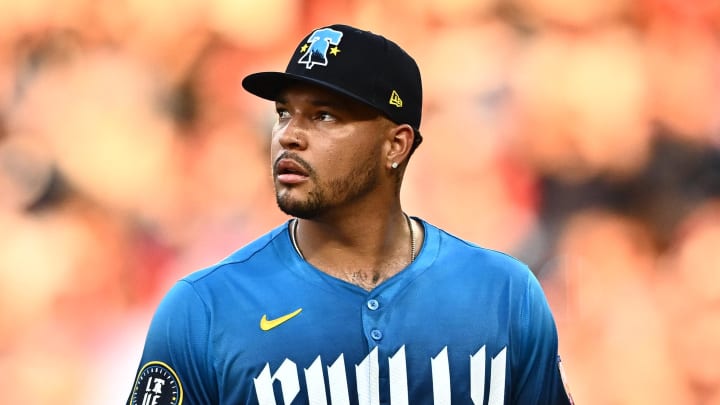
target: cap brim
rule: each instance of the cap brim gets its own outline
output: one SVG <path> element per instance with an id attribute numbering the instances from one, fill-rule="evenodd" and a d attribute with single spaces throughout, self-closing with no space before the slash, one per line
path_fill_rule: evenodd
<path id="1" fill-rule="evenodd" d="M 283 72 L 259 72 L 248 75 L 241 82 L 243 88 L 250 93 L 267 100 L 274 101 L 278 101 L 278 98 L 285 89 L 294 84 L 303 83 L 312 84 L 337 92 L 371 107 L 377 110 L 384 115 L 383 111 L 373 104 L 373 103 L 330 83 L 320 80 Z M 419 129 L 412 127 L 416 134 L 420 136 Z"/>
<path id="2" fill-rule="evenodd" d="M 281 93 L 288 87 L 294 84 L 301 83 L 306 83 L 320 86 L 342 94 L 369 106 L 378 109 L 370 101 L 359 97 L 339 87 L 324 81 L 283 72 L 260 72 L 249 75 L 242 80 L 242 85 L 245 90 L 259 97 L 272 101 L 276 101 Z"/>

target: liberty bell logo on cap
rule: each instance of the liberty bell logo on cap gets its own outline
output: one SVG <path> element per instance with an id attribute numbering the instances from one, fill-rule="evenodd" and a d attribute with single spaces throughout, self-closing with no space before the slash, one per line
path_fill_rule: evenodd
<path id="1" fill-rule="evenodd" d="M 337 55 L 340 51 L 338 47 L 343 36 L 343 32 L 328 28 L 322 28 L 316 30 L 309 35 L 305 44 L 300 49 L 302 55 L 298 61 L 299 64 L 305 64 L 306 68 L 309 69 L 316 65 L 327 66 L 328 62 L 328 51 L 333 55 Z"/>

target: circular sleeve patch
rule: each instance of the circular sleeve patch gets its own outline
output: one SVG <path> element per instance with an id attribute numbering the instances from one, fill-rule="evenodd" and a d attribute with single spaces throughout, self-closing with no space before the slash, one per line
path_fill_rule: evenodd
<path id="1" fill-rule="evenodd" d="M 181 405 L 183 401 L 183 392 L 182 385 L 175 371 L 168 365 L 159 361 L 152 361 L 145 364 L 141 369 L 139 373 L 131 396 L 130 405 Z"/>

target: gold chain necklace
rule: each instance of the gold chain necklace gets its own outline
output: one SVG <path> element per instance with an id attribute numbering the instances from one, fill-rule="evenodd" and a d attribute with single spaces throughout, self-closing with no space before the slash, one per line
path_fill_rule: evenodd
<path id="1" fill-rule="evenodd" d="M 415 261 L 416 255 L 416 244 L 414 232 L 412 225 L 411 219 L 407 214 L 403 213 L 407 223 L 409 230 L 411 242 L 410 244 L 411 252 L 411 262 Z M 295 218 L 292 225 L 292 230 L 290 233 L 290 238 L 293 246 L 295 250 L 302 259 L 305 260 L 305 258 L 299 247 L 297 243 L 297 231 L 299 219 Z"/>

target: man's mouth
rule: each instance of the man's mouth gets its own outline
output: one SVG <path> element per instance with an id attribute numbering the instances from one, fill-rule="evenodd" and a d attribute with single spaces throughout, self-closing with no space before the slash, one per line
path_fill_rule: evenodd
<path id="1" fill-rule="evenodd" d="M 308 171 L 299 163 L 293 159 L 283 158 L 276 163 L 275 172 L 277 181 L 284 184 L 295 184 L 306 181 L 309 177 Z"/>

